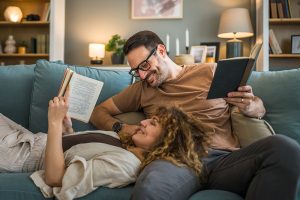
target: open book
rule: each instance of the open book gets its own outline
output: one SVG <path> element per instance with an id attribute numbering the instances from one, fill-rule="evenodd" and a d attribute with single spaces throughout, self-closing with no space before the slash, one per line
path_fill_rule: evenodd
<path id="1" fill-rule="evenodd" d="M 229 92 L 236 91 L 239 86 L 244 86 L 247 82 L 250 75 L 253 69 L 259 53 L 263 43 L 256 43 L 252 50 L 249 57 L 239 57 L 220 60 L 218 61 L 216 70 L 208 94 L 207 99 L 223 98 L 226 97 Z"/>
<path id="2" fill-rule="evenodd" d="M 102 89 L 104 83 L 100 81 L 78 74 L 69 68 L 67 68 L 64 73 L 64 77 L 59 90 L 58 96 L 64 96 L 66 91 L 67 87 L 70 87 L 69 106 L 68 115 L 72 118 L 82 121 L 86 123 L 89 122 L 90 117 L 95 106 L 100 93 Z"/>

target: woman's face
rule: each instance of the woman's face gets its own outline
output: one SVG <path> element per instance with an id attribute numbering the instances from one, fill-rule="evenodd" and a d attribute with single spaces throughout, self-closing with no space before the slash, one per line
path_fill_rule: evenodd
<path id="1" fill-rule="evenodd" d="M 146 150 L 150 149 L 158 140 L 159 139 L 162 132 L 162 128 L 160 124 L 158 122 L 158 118 L 156 117 L 152 117 L 151 119 L 147 119 L 140 122 L 140 128 L 132 137 L 132 139 L 135 145 Z"/>

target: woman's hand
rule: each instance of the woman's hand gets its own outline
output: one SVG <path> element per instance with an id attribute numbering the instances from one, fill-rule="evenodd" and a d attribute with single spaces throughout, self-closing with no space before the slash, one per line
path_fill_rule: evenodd
<path id="1" fill-rule="evenodd" d="M 54 97 L 52 101 L 51 99 L 49 102 L 48 113 L 48 119 L 49 125 L 55 123 L 53 124 L 58 124 L 58 123 L 62 124 L 64 119 L 67 114 L 68 108 L 68 102 L 66 98 L 67 97 Z"/>

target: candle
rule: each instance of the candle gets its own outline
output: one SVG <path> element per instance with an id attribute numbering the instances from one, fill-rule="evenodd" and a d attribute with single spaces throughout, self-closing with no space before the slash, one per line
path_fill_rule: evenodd
<path id="1" fill-rule="evenodd" d="M 189 32 L 187 28 L 185 32 L 186 40 L 186 47 L 189 47 Z"/>
<path id="2" fill-rule="evenodd" d="M 179 54 L 179 40 L 180 39 L 176 38 L 176 56 L 180 55 Z"/>
<path id="3" fill-rule="evenodd" d="M 166 51 L 169 52 L 170 51 L 169 40 L 170 38 L 168 33 L 166 36 Z"/>

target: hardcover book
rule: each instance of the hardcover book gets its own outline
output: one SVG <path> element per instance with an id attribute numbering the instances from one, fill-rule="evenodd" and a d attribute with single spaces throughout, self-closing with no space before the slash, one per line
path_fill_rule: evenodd
<path id="1" fill-rule="evenodd" d="M 220 60 L 217 64 L 217 67 L 208 94 L 207 99 L 225 98 L 229 92 L 236 91 L 239 86 L 244 86 L 247 82 L 250 75 L 253 69 L 259 53 L 262 45 L 262 43 L 257 43 L 253 48 L 250 54 L 250 57 L 239 57 Z"/>
<path id="2" fill-rule="evenodd" d="M 65 71 L 63 80 L 59 89 L 58 96 L 64 96 L 68 86 L 70 90 L 69 97 L 69 104 L 68 115 L 72 118 L 88 123 L 91 115 L 103 86 L 103 82 L 78 74 L 69 68 L 68 67 Z"/>

